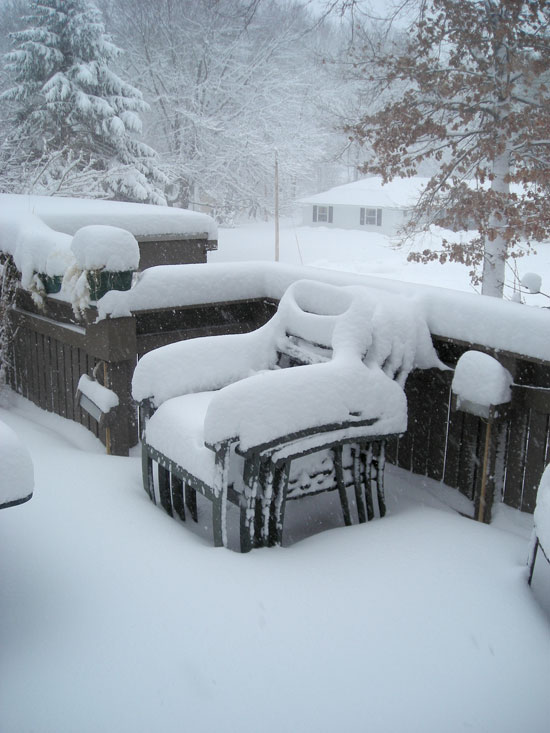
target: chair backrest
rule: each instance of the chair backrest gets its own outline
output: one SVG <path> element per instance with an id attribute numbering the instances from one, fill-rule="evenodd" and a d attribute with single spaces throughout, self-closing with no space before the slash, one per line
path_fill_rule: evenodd
<path id="1" fill-rule="evenodd" d="M 365 356 L 371 341 L 370 334 L 370 325 L 373 309 L 372 303 L 365 299 L 363 289 L 339 287 L 320 282 L 303 280 L 296 282 L 288 288 L 281 300 L 275 319 L 278 333 L 276 338 L 277 366 L 283 368 L 300 365 L 320 363 L 330 361 L 338 350 L 344 347 L 361 358 Z"/>

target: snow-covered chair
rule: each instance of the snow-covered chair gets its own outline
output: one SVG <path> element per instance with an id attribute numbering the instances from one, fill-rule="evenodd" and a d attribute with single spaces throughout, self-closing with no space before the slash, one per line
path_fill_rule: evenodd
<path id="1" fill-rule="evenodd" d="M 227 502 L 235 503 L 241 510 L 240 550 L 244 551 L 253 546 L 281 544 L 286 499 L 302 494 L 295 482 L 306 456 L 314 456 L 326 465 L 333 482 L 327 487 L 326 476 L 314 480 L 313 492 L 338 488 L 346 525 L 352 523 L 345 490 L 351 473 L 360 522 L 373 516 L 372 483 L 376 489 L 380 516 L 385 512 L 382 481 L 384 440 L 406 430 L 407 412 L 403 382 L 414 363 L 419 325 L 406 309 L 395 308 L 394 299 L 382 304 L 383 297 L 360 287 L 338 287 L 311 281 L 297 281 L 282 296 L 276 315 L 264 326 L 252 333 L 201 338 L 172 344 L 146 354 L 138 364 L 133 377 L 133 395 L 148 414 L 143 441 L 144 485 L 152 500 L 156 501 L 152 461 L 158 464 L 158 495 L 164 509 L 185 519 L 183 484 L 186 490 L 188 507 L 196 520 L 193 492 L 197 490 L 212 501 L 214 544 L 227 546 Z M 430 340 L 424 323 L 422 338 Z M 344 445 L 349 469 L 344 468 Z M 367 507 L 362 499 L 366 490 Z"/>

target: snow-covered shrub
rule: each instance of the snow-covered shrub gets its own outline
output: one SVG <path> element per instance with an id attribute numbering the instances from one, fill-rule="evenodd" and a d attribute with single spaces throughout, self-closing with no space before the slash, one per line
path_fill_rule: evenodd
<path id="1" fill-rule="evenodd" d="M 97 300 L 107 291 L 113 289 L 125 290 L 130 288 L 133 272 L 138 268 L 140 255 L 138 242 L 131 233 L 122 228 L 104 225 L 90 225 L 81 228 L 76 232 L 72 240 L 71 249 L 75 259 L 74 266 L 67 271 L 64 283 L 65 290 L 69 293 L 75 314 L 82 313 L 92 300 Z"/>
<path id="2" fill-rule="evenodd" d="M 81 228 L 76 232 L 72 240 L 71 249 L 75 257 L 76 262 L 80 269 L 89 271 L 98 270 L 104 270 L 114 272 L 135 271 L 139 265 L 139 247 L 136 239 L 131 233 L 122 228 L 104 225 L 90 225 Z"/>
<path id="3" fill-rule="evenodd" d="M 11 255 L 15 264 L 21 275 L 21 285 L 31 292 L 35 301 L 41 304 L 45 293 L 44 278 L 62 277 L 73 260 L 73 256 L 70 250 L 71 239 L 69 235 L 53 230 L 39 218 L 32 213 L 6 214 L 0 216 L 0 250 Z"/>

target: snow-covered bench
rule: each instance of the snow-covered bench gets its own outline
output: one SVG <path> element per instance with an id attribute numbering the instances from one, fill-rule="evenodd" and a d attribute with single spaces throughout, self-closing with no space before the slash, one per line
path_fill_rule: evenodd
<path id="1" fill-rule="evenodd" d="M 385 511 L 382 485 L 384 440 L 406 430 L 407 412 L 403 383 L 414 362 L 419 330 L 413 316 L 359 287 L 339 287 L 311 281 L 298 281 L 288 288 L 279 305 L 276 315 L 263 327 L 251 333 L 203 338 L 172 344 L 146 354 L 135 369 L 132 393 L 148 414 L 143 441 L 144 485 L 152 500 L 156 501 L 152 462 L 158 463 L 158 497 L 165 509 L 184 518 L 184 483 L 192 515 L 196 511 L 191 498 L 197 490 L 212 501 L 214 544 L 227 546 L 227 502 L 241 507 L 240 541 L 243 552 L 252 546 L 281 544 L 285 501 L 301 494 L 298 477 L 313 456 L 321 467 L 310 491 L 319 491 L 338 488 L 346 525 L 352 523 L 347 502 L 344 463 L 348 462 L 356 497 L 360 522 L 373 517 L 371 482 L 376 485 L 380 515 Z M 366 489 L 367 507 L 362 501 Z"/>

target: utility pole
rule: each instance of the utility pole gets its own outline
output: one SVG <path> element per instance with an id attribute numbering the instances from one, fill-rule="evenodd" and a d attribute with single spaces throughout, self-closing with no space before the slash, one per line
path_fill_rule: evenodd
<path id="1" fill-rule="evenodd" d="M 277 151 L 275 151 L 274 191 L 274 203 L 275 225 L 275 261 L 279 262 L 279 182 L 278 159 Z"/>

